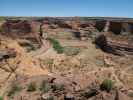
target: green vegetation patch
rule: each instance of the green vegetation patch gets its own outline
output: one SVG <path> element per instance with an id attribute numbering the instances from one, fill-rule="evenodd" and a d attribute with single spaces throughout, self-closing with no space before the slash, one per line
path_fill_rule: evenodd
<path id="1" fill-rule="evenodd" d="M 53 92 L 54 91 L 63 91 L 64 89 L 64 85 L 62 84 L 56 84 L 52 85 Z"/>
<path id="2" fill-rule="evenodd" d="M 3 98 L 4 97 L 0 96 L 0 100 L 3 100 Z"/>
<path id="3" fill-rule="evenodd" d="M 64 51 L 64 49 L 56 39 L 51 38 L 47 38 L 48 41 L 49 39 L 50 43 L 52 43 L 54 50 L 58 52 L 56 53 L 62 54 Z"/>
<path id="4" fill-rule="evenodd" d="M 89 89 L 91 90 L 88 90 L 80 94 L 87 98 L 89 98 L 98 94 L 98 90 L 94 89 Z"/>
<path id="5" fill-rule="evenodd" d="M 101 90 L 106 90 L 104 91 L 110 92 L 111 91 L 113 87 L 113 83 L 112 80 L 109 79 L 105 79 L 100 86 Z"/>
<path id="6" fill-rule="evenodd" d="M 133 97 L 133 91 L 130 91 L 128 94 L 129 97 Z"/>
<path id="7" fill-rule="evenodd" d="M 45 80 L 43 81 L 42 82 L 40 86 L 40 91 L 44 93 L 47 93 L 50 89 L 51 88 L 50 84 L 46 81 Z"/>
<path id="8" fill-rule="evenodd" d="M 54 60 L 55 59 L 48 58 L 41 60 L 42 62 L 46 67 L 47 68 L 48 68 L 51 73 L 52 71 Z"/>
<path id="9" fill-rule="evenodd" d="M 32 92 L 36 91 L 37 87 L 35 83 L 33 82 L 31 82 L 28 86 L 27 90 L 28 92 Z"/>
<path id="10" fill-rule="evenodd" d="M 8 92 L 7 96 L 12 97 L 14 96 L 14 94 L 22 90 L 22 88 L 16 84 L 13 84 L 11 87 L 11 88 Z"/>
<path id="11" fill-rule="evenodd" d="M 5 17 L 0 16 L 0 21 L 1 21 L 5 20 Z"/>
<path id="12" fill-rule="evenodd" d="M 0 32 L 2 32 L 2 27 L 0 25 Z"/>

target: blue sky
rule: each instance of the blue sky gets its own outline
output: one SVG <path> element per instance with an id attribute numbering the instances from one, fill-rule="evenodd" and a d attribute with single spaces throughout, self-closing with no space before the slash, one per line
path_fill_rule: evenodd
<path id="1" fill-rule="evenodd" d="M 115 17 L 132 17 L 133 19 L 133 0 L 0 0 L 0 16 L 98 16 Z"/>

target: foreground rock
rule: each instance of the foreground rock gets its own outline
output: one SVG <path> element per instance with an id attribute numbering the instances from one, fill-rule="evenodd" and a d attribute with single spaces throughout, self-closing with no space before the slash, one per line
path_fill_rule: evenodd
<path id="1" fill-rule="evenodd" d="M 10 93 L 11 89 L 9 87 L 9 91 L 6 93 L 5 97 L 7 97 L 7 100 L 10 100 L 11 98 L 14 100 L 19 100 L 21 98 L 25 100 L 30 100 L 28 99 L 37 100 L 74 100 L 131 100 L 131 98 L 127 96 L 127 94 L 118 89 L 113 88 L 110 92 L 106 92 L 106 91 L 100 89 L 100 83 L 97 83 L 96 80 L 92 81 L 91 85 L 90 83 L 86 88 L 81 87 L 79 91 L 75 90 L 75 89 L 78 85 L 79 88 L 82 83 L 81 81 L 77 82 L 78 81 L 73 78 L 71 80 L 70 76 L 62 76 L 58 75 L 54 76 L 40 75 L 42 76 L 26 77 L 18 77 L 14 84 L 17 83 L 16 85 L 17 87 L 21 87 L 21 90 L 15 92 L 9 96 L 8 93 Z M 30 84 L 35 84 L 31 86 L 33 87 L 29 87 Z M 29 91 L 26 90 L 30 88 L 31 90 Z M 88 82 L 89 81 L 86 81 L 86 85 Z M 35 88 L 34 90 L 31 89 Z M 75 75 L 78 76 L 78 74 Z M 12 87 L 12 86 L 13 85 L 9 86 Z"/>

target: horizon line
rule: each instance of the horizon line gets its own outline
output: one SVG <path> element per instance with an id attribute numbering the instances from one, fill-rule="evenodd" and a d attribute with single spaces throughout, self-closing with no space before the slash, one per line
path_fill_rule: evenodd
<path id="1" fill-rule="evenodd" d="M 129 18 L 133 19 L 133 17 L 129 17 L 117 16 L 22 16 L 24 15 L 20 16 L 15 16 L 11 15 L 7 16 L 0 15 L 0 17 L 83 17 L 94 18 L 92 17 L 96 18 L 100 17 L 98 18 L 128 18 L 131 19 Z"/>

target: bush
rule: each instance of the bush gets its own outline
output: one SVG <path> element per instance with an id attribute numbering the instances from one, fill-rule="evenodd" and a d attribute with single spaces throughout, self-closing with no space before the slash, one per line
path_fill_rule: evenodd
<path id="1" fill-rule="evenodd" d="M 54 84 L 52 87 L 53 91 L 63 91 L 64 89 L 64 85 L 62 84 Z"/>
<path id="2" fill-rule="evenodd" d="M 47 40 L 49 40 L 52 44 L 55 51 L 58 51 L 56 52 L 60 54 L 64 52 L 64 48 L 62 47 L 58 41 L 52 38 L 47 38 Z"/>
<path id="3" fill-rule="evenodd" d="M 49 91 L 51 87 L 50 86 L 46 81 L 42 81 L 42 83 L 40 87 L 40 92 L 41 90 L 44 94 L 45 93 Z"/>
<path id="4" fill-rule="evenodd" d="M 86 91 L 82 94 L 84 97 L 89 98 L 98 94 L 98 91 L 95 89 L 91 89 L 87 91 Z"/>
<path id="5" fill-rule="evenodd" d="M 3 98 L 4 97 L 0 96 L 0 100 L 3 100 Z"/>
<path id="6" fill-rule="evenodd" d="M 29 84 L 28 87 L 27 91 L 29 92 L 33 92 L 36 91 L 36 84 L 32 82 L 32 83 Z"/>
<path id="7" fill-rule="evenodd" d="M 23 43 L 19 43 L 20 46 L 25 47 L 27 52 L 33 51 L 37 49 L 35 47 L 32 43 L 24 42 Z"/>
<path id="8" fill-rule="evenodd" d="M 133 91 L 130 91 L 128 94 L 129 97 L 133 97 Z"/>
<path id="9" fill-rule="evenodd" d="M 21 90 L 22 88 L 17 85 L 18 84 L 13 84 L 10 90 L 11 91 L 9 91 L 7 96 L 11 97 L 17 92 Z"/>
<path id="10" fill-rule="evenodd" d="M 45 100 L 54 100 L 54 98 L 55 97 L 51 96 L 50 97 Z"/>
<path id="11" fill-rule="evenodd" d="M 0 16 L 0 21 L 4 21 L 6 19 L 4 17 Z"/>
<path id="12" fill-rule="evenodd" d="M 107 90 L 105 91 L 110 92 L 111 91 L 113 87 L 113 83 L 112 80 L 108 79 L 105 79 L 102 83 L 100 87 L 101 90 Z"/>
<path id="13" fill-rule="evenodd" d="M 45 58 L 47 59 L 42 60 L 42 63 L 47 67 L 45 68 L 49 68 L 48 69 L 51 73 L 53 68 L 53 63 L 54 59 L 49 58 Z"/>
<path id="14" fill-rule="evenodd" d="M 0 28 L 0 32 L 2 32 L 3 31 L 1 25 Z"/>

